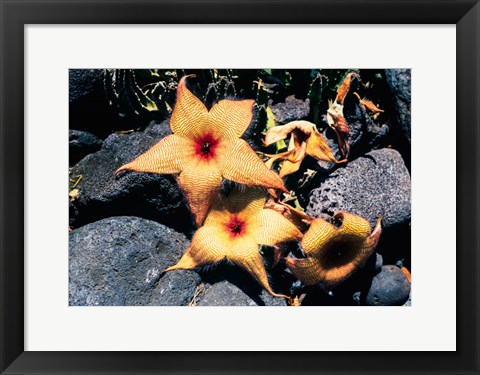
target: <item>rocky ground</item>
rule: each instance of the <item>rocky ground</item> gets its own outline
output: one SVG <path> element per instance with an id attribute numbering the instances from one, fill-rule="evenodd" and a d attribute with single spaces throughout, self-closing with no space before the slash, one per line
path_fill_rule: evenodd
<path id="1" fill-rule="evenodd" d="M 140 125 L 130 129 L 119 129 L 114 125 L 127 123 L 118 106 L 113 108 L 105 91 L 104 73 L 99 70 L 71 70 L 70 77 L 69 266 L 69 304 L 74 305 L 243 306 L 288 306 L 285 299 L 272 297 L 246 272 L 233 265 L 225 263 L 191 271 L 177 270 L 164 274 L 164 269 L 175 264 L 189 246 L 195 227 L 184 198 L 173 176 L 132 172 L 119 178 L 114 175 L 115 170 L 144 152 L 170 132 L 168 115 L 155 118 L 140 114 Z M 298 202 L 309 216 L 330 219 L 338 211 L 347 211 L 365 217 L 373 228 L 379 216 L 383 215 L 383 232 L 375 252 L 366 265 L 344 283 L 330 291 L 325 291 L 320 285 L 305 287 L 281 264 L 271 268 L 267 250 L 265 257 L 271 285 L 274 289 L 300 296 L 302 305 L 330 305 L 409 306 L 411 302 L 411 238 L 410 231 L 411 209 L 410 152 L 410 71 L 399 69 L 379 72 L 370 95 L 378 94 L 386 114 L 377 121 L 349 95 L 345 101 L 345 117 L 351 129 L 349 139 L 351 150 L 348 163 L 339 165 L 306 158 L 300 171 L 285 179 L 286 186 L 297 194 Z M 269 105 L 278 125 L 302 119 L 311 119 L 312 103 L 310 98 L 290 96 L 273 78 L 269 90 L 279 95 L 271 94 Z M 335 153 L 339 154 L 335 135 L 326 126 L 319 126 Z M 258 138 L 249 143 L 259 145 Z M 294 254 L 299 249 L 290 249 Z"/>

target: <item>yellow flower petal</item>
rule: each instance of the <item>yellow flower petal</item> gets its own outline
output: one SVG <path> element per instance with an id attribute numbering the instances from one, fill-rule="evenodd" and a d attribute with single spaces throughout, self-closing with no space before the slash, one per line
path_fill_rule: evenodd
<path id="1" fill-rule="evenodd" d="M 225 258 L 226 254 L 225 249 L 229 244 L 226 236 L 220 236 L 213 226 L 203 226 L 196 231 L 192 239 L 191 247 L 190 246 L 177 264 L 164 270 L 169 271 L 175 269 L 190 269 L 208 264 L 217 262 Z"/>
<path id="2" fill-rule="evenodd" d="M 342 220 L 342 224 L 338 228 L 322 219 L 316 219 L 312 222 L 311 226 L 303 238 L 302 246 L 308 257 L 303 259 L 286 258 L 286 264 L 293 274 L 306 285 L 312 285 L 322 282 L 326 288 L 332 288 L 346 280 L 362 265 L 368 260 L 377 245 L 381 230 L 381 217 L 370 235 L 370 224 L 359 216 L 348 213 L 339 213 L 334 217 Z"/>
<path id="3" fill-rule="evenodd" d="M 177 92 L 177 102 L 175 106 L 170 120 L 171 128 L 174 133 L 188 138 L 195 139 L 209 133 L 216 137 L 238 138 L 243 134 L 251 122 L 253 115 L 253 100 L 236 100 L 224 99 L 215 104 L 209 111 L 202 101 L 191 92 L 186 86 L 186 79 L 190 76 L 185 76 L 179 81 Z"/>
<path id="4" fill-rule="evenodd" d="M 186 86 L 184 76 L 178 84 L 177 101 L 170 122 L 174 134 L 166 138 L 139 157 L 118 170 L 133 170 L 143 172 L 168 173 L 180 173 L 178 180 L 194 216 L 197 226 L 202 225 L 208 210 L 218 194 L 223 177 L 239 183 L 268 188 L 286 190 L 280 177 L 266 166 L 245 141 L 238 138 L 251 121 L 253 101 L 222 100 L 213 107 L 209 113 L 205 106 Z"/>
<path id="5" fill-rule="evenodd" d="M 269 285 L 268 279 L 263 260 L 259 252 L 259 246 L 252 238 L 248 237 L 235 245 L 235 248 L 232 249 L 227 257 L 231 261 L 246 270 L 273 296 L 286 298 L 286 296 L 274 292 Z"/>
<path id="6" fill-rule="evenodd" d="M 177 179 L 180 186 L 183 191 L 198 227 L 202 225 L 209 209 L 214 200 L 217 199 L 220 190 L 222 178 L 217 168 L 207 163 L 200 161 L 194 161 L 184 168 Z"/>
<path id="7" fill-rule="evenodd" d="M 183 268 L 190 268 L 215 262 L 225 257 L 232 262 L 245 269 L 270 293 L 275 296 L 285 296 L 275 293 L 268 284 L 268 279 L 262 258 L 259 252 L 259 244 L 256 240 L 259 235 L 264 236 L 262 242 L 278 242 L 298 239 L 301 235 L 297 228 L 282 216 L 274 211 L 264 209 L 265 197 L 263 190 L 256 188 L 248 187 L 243 190 L 234 188 L 228 197 L 223 197 L 214 203 L 206 218 L 204 226 L 199 229 L 192 238 L 192 243 L 186 254 L 182 258 L 178 264 L 168 269 Z M 272 213 L 263 214 L 264 211 L 271 211 Z"/>
<path id="8" fill-rule="evenodd" d="M 205 220 L 204 225 L 217 225 L 226 228 L 233 215 L 250 224 L 246 226 L 246 234 L 251 235 L 253 229 L 252 219 L 258 216 L 264 207 L 266 198 L 265 191 L 261 188 L 250 187 L 246 188 L 241 187 L 233 188 L 227 198 L 216 200 L 212 205 Z"/>
<path id="9" fill-rule="evenodd" d="M 222 176 L 229 180 L 247 185 L 279 189 L 286 191 L 282 179 L 274 172 L 269 169 L 255 153 L 251 147 L 243 139 L 235 139 L 225 145 L 224 154 L 219 162 L 219 166 Z"/>
<path id="10" fill-rule="evenodd" d="M 342 233 L 350 239 L 354 240 L 363 241 L 370 235 L 371 228 L 367 220 L 364 219 L 357 215 L 352 214 L 347 212 L 342 212 L 335 214 L 333 218 L 342 220 L 341 226 L 339 227 Z"/>
<path id="11" fill-rule="evenodd" d="M 254 236 L 255 240 L 260 244 L 270 246 L 274 246 L 287 241 L 298 240 L 302 238 L 302 234 L 296 226 L 278 212 L 271 209 L 264 209 L 259 213 L 258 220 L 258 226 L 255 231 Z"/>
<path id="12" fill-rule="evenodd" d="M 319 266 L 319 262 L 312 258 L 305 258 L 299 259 L 287 257 L 285 259 L 285 263 L 287 267 L 297 279 L 301 280 L 305 285 L 314 285 L 319 283 L 322 279 L 320 275 L 324 276 Z"/>
<path id="13" fill-rule="evenodd" d="M 117 169 L 116 174 L 123 170 L 130 170 L 140 172 L 158 173 L 160 174 L 179 173 L 185 166 L 187 162 L 194 154 L 194 147 L 191 141 L 174 134 L 164 138 L 144 153 L 139 156 L 131 162 Z"/>
<path id="14" fill-rule="evenodd" d="M 220 131 L 222 136 L 225 136 L 231 138 L 238 138 L 243 135 L 243 134 L 252 121 L 253 113 L 253 108 L 254 100 L 234 100 L 224 99 L 215 104 L 209 112 L 209 118 L 212 126 Z"/>
<path id="15" fill-rule="evenodd" d="M 317 252 L 325 246 L 331 238 L 335 236 L 337 232 L 337 228 L 332 224 L 320 218 L 318 218 L 313 220 L 308 231 L 305 234 L 302 240 L 302 246 L 305 252 L 309 256 L 315 256 Z"/>
<path id="16" fill-rule="evenodd" d="M 227 210 L 232 213 L 238 213 L 239 216 L 244 219 L 248 219 L 259 213 L 264 208 L 266 197 L 264 189 L 252 187 L 245 188 L 239 187 L 232 190 L 228 196 L 228 199 L 224 200 Z"/>
<path id="17" fill-rule="evenodd" d="M 191 76 L 184 76 L 178 84 L 176 103 L 170 120 L 170 126 L 173 132 L 174 133 L 183 137 L 193 139 L 203 135 L 212 129 L 212 128 L 208 119 L 208 112 L 207 108 L 202 101 L 191 92 L 186 86 L 186 78 Z"/>

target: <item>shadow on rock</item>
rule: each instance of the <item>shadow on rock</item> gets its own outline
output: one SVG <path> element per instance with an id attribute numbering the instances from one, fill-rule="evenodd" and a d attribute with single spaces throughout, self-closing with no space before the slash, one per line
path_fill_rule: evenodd
<path id="1" fill-rule="evenodd" d="M 241 268 L 224 261 L 214 266 L 202 269 L 199 273 L 206 284 L 204 295 L 202 296 L 197 304 L 200 306 L 286 306 L 285 299 L 272 296 L 262 288 L 250 274 Z"/>

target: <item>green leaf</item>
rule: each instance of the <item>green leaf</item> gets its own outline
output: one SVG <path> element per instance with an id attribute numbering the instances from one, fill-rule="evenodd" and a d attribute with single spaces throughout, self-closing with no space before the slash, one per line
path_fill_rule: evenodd
<path id="1" fill-rule="evenodd" d="M 276 124 L 275 118 L 273 112 L 269 106 L 267 106 L 266 109 L 267 120 L 266 124 L 266 128 L 267 130 L 277 125 Z M 276 142 L 276 149 L 277 153 L 281 150 L 285 149 L 287 148 L 286 144 L 284 140 L 279 140 L 281 141 Z"/>

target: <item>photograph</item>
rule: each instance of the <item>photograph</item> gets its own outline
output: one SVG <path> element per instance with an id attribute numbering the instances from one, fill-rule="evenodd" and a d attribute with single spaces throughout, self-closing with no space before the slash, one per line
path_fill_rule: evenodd
<path id="1" fill-rule="evenodd" d="M 478 109 L 480 86 L 480 0 L 348 1 L 313 0 L 256 2 L 235 0 L 225 2 L 156 0 L 141 2 L 129 0 L 25 1 L 0 0 L 2 19 L 0 71 L 0 131 L 1 135 L 0 202 L 2 217 L 0 255 L 0 374 L 311 374 L 479 374 L 479 305 L 480 113 Z"/>
<path id="2" fill-rule="evenodd" d="M 411 70 L 407 69 L 69 69 L 69 306 L 411 306 L 412 275 L 410 222 L 411 218 L 410 160 L 411 156 Z"/>

